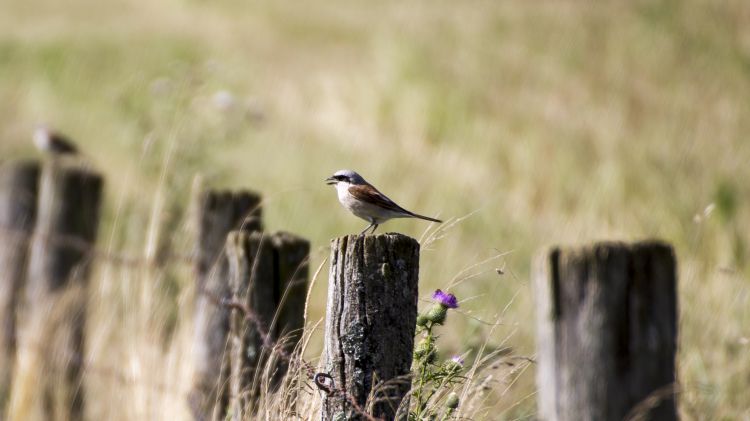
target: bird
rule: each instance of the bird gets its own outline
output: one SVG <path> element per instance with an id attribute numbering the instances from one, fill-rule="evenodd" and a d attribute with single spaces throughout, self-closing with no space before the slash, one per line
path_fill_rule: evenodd
<path id="1" fill-rule="evenodd" d="M 328 185 L 334 185 L 337 191 L 339 201 L 345 209 L 370 223 L 359 235 L 365 234 L 370 228 L 372 235 L 380 224 L 394 218 L 416 218 L 442 224 L 441 220 L 417 214 L 405 209 L 394 202 L 369 183 L 360 175 L 354 171 L 345 169 L 337 171 L 325 180 Z"/>
<path id="2" fill-rule="evenodd" d="M 78 149 L 74 143 L 67 137 L 58 132 L 51 130 L 47 125 L 37 125 L 33 134 L 33 141 L 35 146 L 41 151 L 55 156 L 66 155 L 74 155 L 78 154 Z"/>

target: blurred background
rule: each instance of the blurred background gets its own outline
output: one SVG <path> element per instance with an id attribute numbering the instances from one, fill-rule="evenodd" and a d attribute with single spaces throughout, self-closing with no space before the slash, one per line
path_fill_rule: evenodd
<path id="1" fill-rule="evenodd" d="M 0 160 L 36 156 L 30 138 L 35 124 L 46 123 L 74 139 L 92 165 L 106 175 L 106 201 L 98 245 L 128 255 L 145 256 L 159 248 L 189 252 L 188 204 L 192 185 L 253 189 L 263 194 L 265 227 L 297 233 L 313 241 L 311 273 L 324 264 L 312 291 L 308 322 L 324 317 L 329 239 L 362 230 L 367 224 L 344 211 L 323 179 L 342 167 L 354 169 L 404 207 L 433 217 L 461 219 L 422 251 L 419 292 L 427 301 L 434 288 L 449 288 L 463 301 L 441 332 L 439 346 L 445 354 L 473 352 L 483 344 L 512 347 L 517 354 L 534 357 L 534 311 L 529 279 L 532 256 L 548 246 L 606 239 L 629 240 L 658 237 L 675 245 L 679 266 L 680 331 L 678 365 L 680 411 L 684 419 L 750 419 L 750 265 L 750 3 L 742 0 L 676 0 L 516 2 L 298 2 L 74 0 L 64 2 L 5 0 L 0 15 Z M 173 268 L 159 273 L 97 264 L 92 281 L 86 355 L 94 366 L 115 368 L 132 382 L 90 372 L 86 377 L 88 418 L 114 420 L 183 418 L 184 340 L 192 294 L 190 268 Z M 493 419 L 534 419 L 534 364 L 496 379 Z M 396 219 L 379 228 L 426 239 L 427 222 Z M 314 360 L 321 351 L 321 334 L 314 335 L 307 355 Z"/>

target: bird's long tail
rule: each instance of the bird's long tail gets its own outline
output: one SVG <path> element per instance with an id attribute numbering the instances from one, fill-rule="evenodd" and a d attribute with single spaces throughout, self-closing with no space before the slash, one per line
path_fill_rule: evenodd
<path id="1" fill-rule="evenodd" d="M 417 214 L 410 212 L 410 215 L 413 217 L 429 221 L 438 223 L 442 223 L 444 221 L 437 219 L 433 218 Z"/>

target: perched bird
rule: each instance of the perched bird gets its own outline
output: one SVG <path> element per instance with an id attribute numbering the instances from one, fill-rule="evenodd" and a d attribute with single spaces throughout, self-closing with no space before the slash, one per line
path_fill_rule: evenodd
<path id="1" fill-rule="evenodd" d="M 372 228 L 371 233 L 374 233 L 379 224 L 393 218 L 417 218 L 438 223 L 442 222 L 440 220 L 416 214 L 401 207 L 379 191 L 356 172 L 349 170 L 340 170 L 325 180 L 330 185 L 335 185 L 340 203 L 353 214 L 369 222 L 371 224 L 363 230 L 360 235 Z"/>
<path id="2" fill-rule="evenodd" d="M 33 134 L 33 140 L 34 144 L 39 150 L 56 156 L 61 155 L 74 155 L 78 153 L 78 149 L 70 139 L 59 133 L 51 130 L 49 127 L 42 125 L 38 125 Z"/>

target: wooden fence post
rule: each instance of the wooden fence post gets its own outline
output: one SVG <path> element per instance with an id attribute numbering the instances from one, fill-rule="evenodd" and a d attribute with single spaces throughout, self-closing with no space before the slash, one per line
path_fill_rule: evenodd
<path id="1" fill-rule="evenodd" d="M 229 234 L 227 241 L 227 256 L 229 261 L 230 283 L 232 302 L 242 307 L 232 306 L 230 322 L 231 337 L 230 348 L 230 410 L 233 420 L 240 420 L 243 412 L 252 401 L 255 390 L 251 390 L 250 386 L 261 362 L 261 355 L 265 346 L 270 346 L 272 340 L 270 326 L 276 307 L 274 301 L 274 264 L 273 253 L 269 239 L 264 237 L 262 233 L 249 233 L 236 231 Z"/>
<path id="2" fill-rule="evenodd" d="M 199 194 L 196 209 L 197 236 L 196 243 L 196 301 L 193 344 L 194 369 L 189 404 L 195 420 L 222 420 L 228 403 L 226 382 L 228 377 L 228 364 L 226 350 L 229 328 L 229 307 L 221 305 L 221 300 L 229 296 L 228 264 L 224 250 L 228 233 L 233 230 L 257 231 L 261 229 L 260 195 L 250 192 L 207 191 Z"/>
<path id="3" fill-rule="evenodd" d="M 541 419 L 551 421 L 621 420 L 632 418 L 658 420 L 677 420 L 675 400 L 675 356 L 677 341 L 677 297 L 676 262 L 673 250 L 668 244 L 651 241 L 629 245 L 621 243 L 600 243 L 580 248 L 555 248 L 541 256 L 536 263 L 534 282 L 536 292 L 538 367 L 537 374 L 539 414 Z"/>
<path id="4" fill-rule="evenodd" d="M 275 374 L 270 385 L 272 388 L 283 377 L 288 366 L 290 353 L 299 340 L 304 321 L 303 317 L 308 271 L 309 242 L 292 234 L 281 232 L 265 237 L 260 233 L 237 232 L 229 233 L 226 247 L 229 266 L 232 302 L 243 307 L 232 306 L 230 322 L 230 411 L 233 420 L 239 420 L 246 409 L 251 409 L 257 391 L 251 387 L 257 368 L 262 368 L 266 361 L 261 360 L 262 351 L 266 351 L 267 357 L 271 358 L 270 352 L 282 334 L 286 340 L 277 351 L 285 353 L 284 357 L 276 359 Z M 276 326 L 271 326 L 276 316 Z"/>
<path id="5" fill-rule="evenodd" d="M 304 310 L 307 291 L 307 278 L 308 280 L 310 243 L 306 240 L 293 234 L 285 232 L 278 232 L 269 237 L 273 246 L 275 271 L 275 294 L 274 299 L 279 312 L 274 337 L 279 338 L 285 338 L 284 349 L 287 353 L 293 350 L 301 336 L 304 323 Z M 282 364 L 279 368 L 279 378 L 285 373 L 287 364 Z"/>
<path id="6" fill-rule="evenodd" d="M 12 379 L 12 371 L 15 363 L 16 333 L 16 317 L 18 293 L 26 277 L 26 266 L 29 244 L 36 218 L 37 195 L 40 169 L 39 162 L 23 161 L 24 162 L 5 163 L 0 166 L 0 418 L 3 417 Z"/>
<path id="7" fill-rule="evenodd" d="M 371 236 L 350 235 L 332 240 L 324 346 L 324 369 L 333 379 L 335 388 L 346 393 L 334 393 L 324 397 L 321 417 L 325 420 L 343 419 L 362 420 L 362 410 L 375 417 L 393 419 L 400 404 L 411 386 L 410 374 L 417 309 L 418 287 L 419 245 L 417 241 L 404 235 L 390 233 Z"/>
<path id="8" fill-rule="evenodd" d="M 41 397 L 46 420 L 78 420 L 83 418 L 84 394 L 82 388 L 82 371 L 85 360 L 84 343 L 86 285 L 98 228 L 100 206 L 102 199 L 103 177 L 86 169 L 66 166 L 51 160 L 44 167 L 41 177 L 36 227 L 30 252 L 26 291 L 19 336 L 18 365 L 24 364 L 21 358 L 39 354 L 43 368 L 34 392 Z"/>

